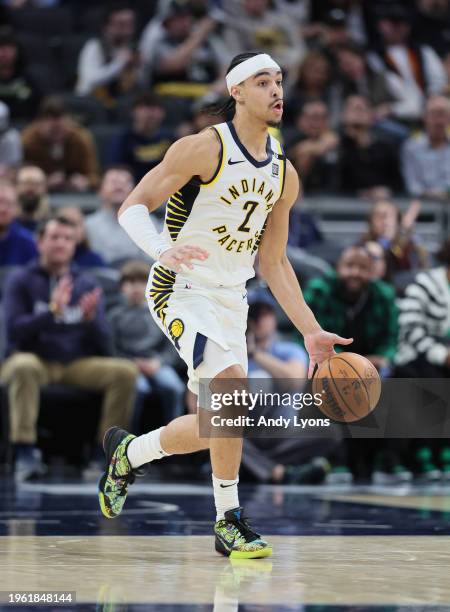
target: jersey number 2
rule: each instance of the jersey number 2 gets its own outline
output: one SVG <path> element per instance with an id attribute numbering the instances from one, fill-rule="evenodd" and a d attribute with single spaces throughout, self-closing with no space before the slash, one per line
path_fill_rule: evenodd
<path id="1" fill-rule="evenodd" d="M 244 210 L 248 210 L 248 211 L 242 224 L 238 227 L 238 231 L 249 232 L 251 228 L 246 224 L 249 222 L 251 216 L 255 211 L 256 207 L 258 206 L 259 202 L 252 201 L 248 201 L 243 206 Z"/>

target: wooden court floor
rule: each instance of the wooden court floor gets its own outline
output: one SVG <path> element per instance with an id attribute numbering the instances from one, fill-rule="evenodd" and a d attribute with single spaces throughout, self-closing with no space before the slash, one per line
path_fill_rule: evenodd
<path id="1" fill-rule="evenodd" d="M 9 484 L 4 484 L 0 512 L 0 592 L 21 591 L 76 591 L 76 604 L 47 608 L 56 610 L 153 611 L 185 610 L 225 612 L 247 610 L 260 612 L 294 610 L 317 612 L 450 610 L 450 491 L 443 488 L 394 490 L 369 488 L 333 489 L 325 487 L 242 487 L 241 497 L 251 521 L 274 545 L 273 558 L 261 560 L 228 560 L 214 553 L 211 534 L 212 498 L 209 486 L 140 483 L 132 490 L 123 515 L 114 521 L 103 520 L 97 508 L 95 485 L 79 482 L 26 485 L 17 490 Z"/>

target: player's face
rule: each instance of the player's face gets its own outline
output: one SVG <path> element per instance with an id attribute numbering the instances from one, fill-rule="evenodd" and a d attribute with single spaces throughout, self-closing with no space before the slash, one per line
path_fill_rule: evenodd
<path id="1" fill-rule="evenodd" d="M 247 79 L 242 87 L 242 102 L 246 107 L 249 113 L 264 122 L 271 127 L 275 127 L 279 125 L 282 119 L 283 111 L 283 95 L 282 76 L 281 72 L 275 69 L 266 69 Z"/>
<path id="2" fill-rule="evenodd" d="M 40 254 L 47 263 L 51 265 L 64 265 L 69 264 L 73 257 L 76 244 L 74 228 L 61 224 L 56 221 L 52 221 L 48 223 L 44 233 L 40 238 L 38 244 Z"/>
<path id="3" fill-rule="evenodd" d="M 347 291 L 352 294 L 356 294 L 363 290 L 370 280 L 372 275 L 372 263 L 369 255 L 363 248 L 356 248 L 354 249 L 349 249 L 343 253 L 338 263 L 337 269 L 338 275 Z"/>

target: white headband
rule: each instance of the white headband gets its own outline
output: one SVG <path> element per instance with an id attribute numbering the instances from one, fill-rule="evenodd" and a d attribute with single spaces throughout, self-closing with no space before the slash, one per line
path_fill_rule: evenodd
<path id="1" fill-rule="evenodd" d="M 231 94 L 231 90 L 232 86 L 239 84 L 251 76 L 262 70 L 270 68 L 273 69 L 281 70 L 280 66 L 267 54 L 259 54 L 246 60 L 234 67 L 226 76 L 226 82 L 229 93 Z"/>

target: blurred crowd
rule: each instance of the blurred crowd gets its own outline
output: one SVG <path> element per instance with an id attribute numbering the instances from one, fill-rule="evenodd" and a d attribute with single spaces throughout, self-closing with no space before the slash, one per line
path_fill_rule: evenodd
<path id="1" fill-rule="evenodd" d="M 117 209 L 144 174 L 158 163 L 174 140 L 231 118 L 215 110 L 226 100 L 224 73 L 234 54 L 257 49 L 270 53 L 284 69 L 285 112 L 282 126 L 275 131 L 301 178 L 305 196 L 344 196 L 371 203 L 365 226 L 357 242 L 345 248 L 323 236 L 319 219 L 296 206 L 291 213 L 288 254 L 308 301 L 322 326 L 356 341 L 347 349 L 368 356 L 383 377 L 450 377 L 450 243 L 448 239 L 435 251 L 425 248 L 416 223 L 431 201 L 447 206 L 450 195 L 450 0 L 387 1 L 383 0 L 136 0 L 132 2 L 94 2 L 82 10 L 75 0 L 0 0 L 0 262 L 2 379 L 9 408 L 9 433 L 3 434 L 14 446 L 16 473 L 24 477 L 44 471 L 39 439 L 40 389 L 57 384 L 102 394 L 101 413 L 90 459 L 99 460 L 101 433 L 112 423 L 130 427 L 138 434 L 155 417 L 163 423 L 195 407 L 195 400 L 185 392 L 185 370 L 179 356 L 148 315 L 145 292 L 150 263 L 117 224 Z M 377 445 L 361 472 L 351 461 L 362 453 L 336 439 L 325 454 L 323 445 L 247 443 L 243 463 L 249 477 L 263 482 L 300 482 L 326 476 L 330 482 L 350 481 L 353 470 L 373 477 L 377 482 L 405 482 L 415 473 L 429 479 L 450 478 L 450 445 L 425 443 L 405 449 L 403 444 Z M 307 359 L 300 337 L 285 318 L 257 273 L 249 288 L 250 309 L 248 338 L 250 378 L 299 379 L 306 377 Z M 86 215 L 80 203 L 89 194 L 99 204 Z M 411 197 L 409 207 L 401 212 L 396 197 Z"/>

